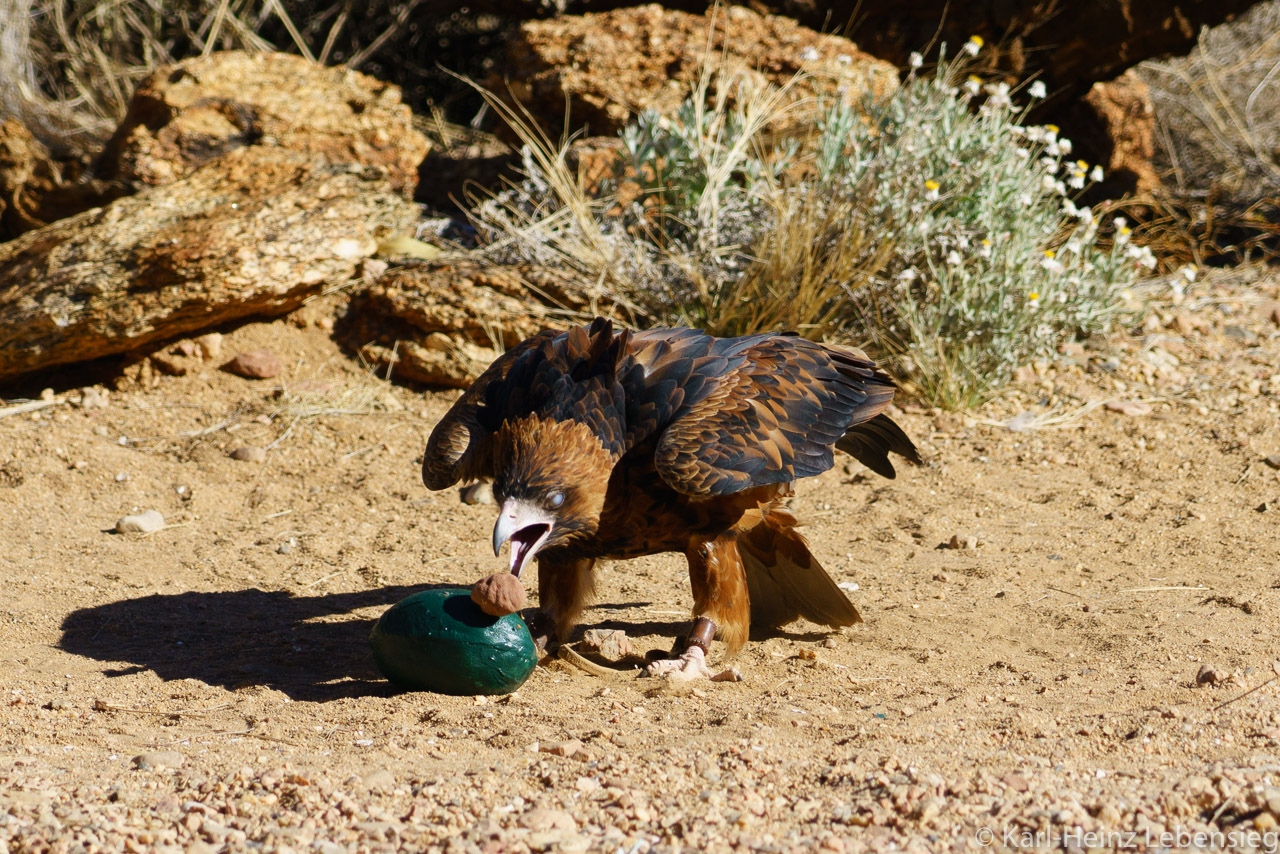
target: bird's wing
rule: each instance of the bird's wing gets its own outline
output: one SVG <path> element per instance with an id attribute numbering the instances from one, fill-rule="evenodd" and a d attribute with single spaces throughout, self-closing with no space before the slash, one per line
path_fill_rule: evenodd
<path id="1" fill-rule="evenodd" d="M 551 341 L 558 333 L 553 330 L 545 330 L 520 343 L 495 360 L 454 404 L 433 430 L 427 444 L 423 460 L 423 481 L 428 488 L 434 490 L 444 489 L 460 481 L 470 481 L 490 476 L 488 469 L 491 429 L 482 422 L 481 413 L 489 386 L 502 384 L 511 368 L 520 357 Z"/>
<path id="2" fill-rule="evenodd" d="M 891 403 L 894 391 L 893 382 L 869 361 L 850 351 L 791 337 L 763 335 L 717 341 L 713 351 L 725 359 L 728 369 L 718 376 L 698 377 L 710 388 L 697 402 L 686 403 L 683 411 L 667 426 L 656 446 L 655 466 L 668 485 L 684 494 L 704 496 L 725 495 L 758 486 L 819 474 L 833 466 L 833 446 L 854 426 L 874 418 Z"/>

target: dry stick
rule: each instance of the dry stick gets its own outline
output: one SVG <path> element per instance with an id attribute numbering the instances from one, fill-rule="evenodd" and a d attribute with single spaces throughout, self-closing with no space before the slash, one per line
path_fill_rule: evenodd
<path id="1" fill-rule="evenodd" d="M 166 717 L 176 717 L 184 715 L 200 715 L 228 708 L 232 706 L 230 702 L 202 709 L 191 708 L 168 711 L 162 711 L 121 706 L 109 703 L 100 699 L 94 701 L 93 708 L 99 711 L 111 711 L 154 715 Z"/>
<path id="2" fill-rule="evenodd" d="M 1243 698 L 1280 679 L 1280 676 L 1273 676 L 1273 677 L 1235 697 L 1228 700 L 1211 709 L 1209 713 L 1213 713 Z"/>
<path id="3" fill-rule="evenodd" d="M 559 648 L 558 655 L 560 659 L 578 667 L 589 674 L 596 676 L 607 676 L 618 675 L 619 671 L 600 665 L 587 659 L 566 644 Z"/>
<path id="4" fill-rule="evenodd" d="M 1155 587 L 1133 588 L 1121 589 L 1119 592 L 1124 593 L 1159 592 L 1164 591 L 1201 591 L 1211 589 L 1206 586 L 1153 586 Z"/>
<path id="5" fill-rule="evenodd" d="M 55 398 L 50 400 L 37 400 L 0 408 L 0 418 L 16 415 L 38 410 L 67 402 L 61 398 Z"/>

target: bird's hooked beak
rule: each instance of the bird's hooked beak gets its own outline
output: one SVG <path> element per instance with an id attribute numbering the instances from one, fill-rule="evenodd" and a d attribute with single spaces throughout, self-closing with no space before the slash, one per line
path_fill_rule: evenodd
<path id="1" fill-rule="evenodd" d="M 542 507 L 523 501 L 509 498 L 503 504 L 493 531 L 494 555 L 498 555 L 503 544 L 509 540 L 511 544 L 511 573 L 518 577 L 524 566 L 547 540 L 554 525 L 554 517 Z"/>

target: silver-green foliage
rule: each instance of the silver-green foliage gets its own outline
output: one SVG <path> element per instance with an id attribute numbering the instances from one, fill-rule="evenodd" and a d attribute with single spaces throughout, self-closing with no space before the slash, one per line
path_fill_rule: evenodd
<path id="1" fill-rule="evenodd" d="M 1133 245 L 1121 220 L 1103 249 L 1096 214 L 1071 198 L 1101 171 L 1070 159 L 1071 145 L 1051 126 L 1028 126 L 1008 87 L 965 76 L 963 59 L 941 62 L 932 74 L 911 73 L 896 94 L 878 102 L 785 108 L 755 92 L 709 102 L 704 86 L 672 117 L 643 112 L 621 135 L 629 158 L 624 179 L 640 184 L 640 194 L 623 206 L 547 192 L 558 183 L 537 170 L 545 158 L 531 158 L 529 180 L 514 192 L 529 217 L 525 240 L 510 242 L 510 221 L 490 214 L 496 205 L 510 209 L 512 194 L 479 211 L 478 223 L 508 248 L 544 258 L 558 246 L 594 246 L 596 253 L 561 252 L 594 276 L 626 286 L 629 298 L 660 319 L 699 323 L 724 331 L 746 332 L 734 317 L 767 323 L 780 315 L 752 311 L 765 289 L 773 301 L 794 289 L 797 304 L 820 316 L 794 322 L 821 324 L 817 334 L 859 337 L 893 360 L 902 378 L 926 399 L 950 407 L 974 406 L 1007 380 L 1018 365 L 1051 355 L 1063 342 L 1104 330 L 1116 316 L 1119 294 L 1155 263 L 1148 250 Z M 815 254 L 815 264 L 779 263 L 777 256 L 792 232 Z M 762 268 L 793 279 L 760 284 Z M 1043 97 L 1042 85 L 1031 84 L 1026 101 Z M 776 125 L 793 129 L 779 137 Z"/>

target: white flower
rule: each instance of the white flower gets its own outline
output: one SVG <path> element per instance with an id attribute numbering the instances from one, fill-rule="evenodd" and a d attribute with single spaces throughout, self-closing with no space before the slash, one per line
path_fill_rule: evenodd
<path id="1" fill-rule="evenodd" d="M 1046 87 L 1043 81 L 1039 80 L 1035 80 L 1028 89 L 1028 93 L 1031 98 L 1042 99 L 1046 97 Z"/>
<path id="2" fill-rule="evenodd" d="M 923 56 L 918 52 L 913 52 L 909 55 L 908 62 L 911 69 L 918 69 L 924 64 Z"/>
<path id="3" fill-rule="evenodd" d="M 1018 200 L 1022 207 L 1030 207 L 1033 201 L 1032 195 L 1028 192 L 1024 192 L 1019 195 Z"/>
<path id="4" fill-rule="evenodd" d="M 1182 277 L 1189 283 L 1195 283 L 1198 273 L 1198 269 L 1193 265 L 1184 265 L 1179 271 Z"/>
<path id="5" fill-rule="evenodd" d="M 1101 182 L 1104 178 L 1104 169 L 1099 165 L 1095 165 L 1092 169 L 1089 175 L 1089 179 L 1093 182 Z"/>
<path id="6" fill-rule="evenodd" d="M 1085 182 L 1085 175 L 1083 172 L 1073 171 L 1067 181 L 1067 185 L 1074 189 L 1083 189 Z"/>
<path id="7" fill-rule="evenodd" d="M 981 85 L 981 78 L 975 75 L 969 75 L 962 87 L 965 92 L 970 96 L 975 96 L 980 91 Z"/>
<path id="8" fill-rule="evenodd" d="M 1073 145 L 1070 139 L 1062 138 L 1057 141 L 1057 145 L 1063 156 L 1069 155 L 1073 149 Z"/>
<path id="9" fill-rule="evenodd" d="M 1065 268 L 1063 264 L 1056 259 L 1056 253 L 1052 250 L 1046 250 L 1041 261 L 1041 266 L 1047 271 L 1053 274 L 1057 274 L 1063 272 Z"/>
<path id="10" fill-rule="evenodd" d="M 979 35 L 973 35 L 962 48 L 962 52 L 971 56 L 977 56 L 985 41 Z"/>
<path id="11" fill-rule="evenodd" d="M 1011 105 L 1011 99 L 1009 93 L 1009 85 L 1003 81 L 984 87 L 989 97 L 988 103 L 995 107 L 1006 107 Z"/>
<path id="12" fill-rule="evenodd" d="M 1062 206 L 1064 213 L 1068 216 L 1075 218 L 1079 217 L 1079 210 L 1071 199 L 1064 199 Z"/>
<path id="13" fill-rule="evenodd" d="M 939 198 L 940 192 L 940 185 L 938 181 L 930 179 L 925 182 L 926 195 L 925 196 L 926 200 L 931 201 L 935 201 Z"/>
<path id="14" fill-rule="evenodd" d="M 808 46 L 801 52 L 801 60 L 809 62 L 817 61 L 821 58 L 821 54 L 812 46 Z"/>
<path id="15" fill-rule="evenodd" d="M 904 268 L 898 275 L 897 279 L 902 282 L 908 284 L 915 281 L 918 277 L 917 271 L 913 268 Z"/>
<path id="16" fill-rule="evenodd" d="M 962 256 L 956 250 L 952 250 L 947 253 L 946 260 L 948 266 L 955 267 L 959 267 L 962 262 Z"/>
<path id="17" fill-rule="evenodd" d="M 991 258 L 992 254 L 992 243 L 990 239 L 984 238 L 981 242 L 978 252 L 979 256 L 985 259 Z"/>
<path id="18" fill-rule="evenodd" d="M 1023 160 L 1027 160 L 1030 156 L 1030 152 L 1026 149 L 1019 147 L 1014 150 L 1016 156 Z"/>

